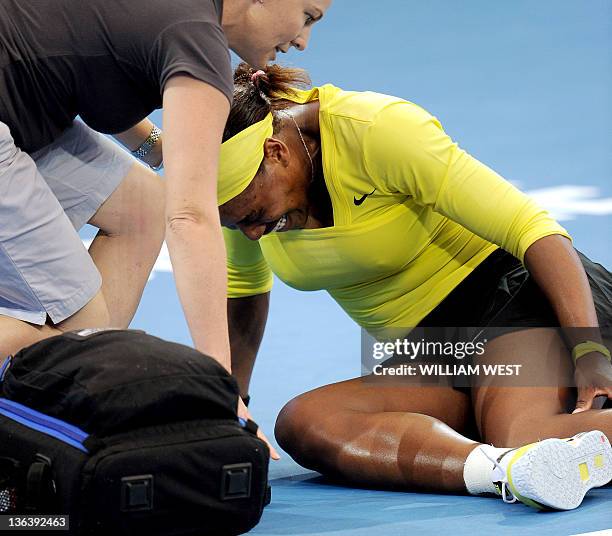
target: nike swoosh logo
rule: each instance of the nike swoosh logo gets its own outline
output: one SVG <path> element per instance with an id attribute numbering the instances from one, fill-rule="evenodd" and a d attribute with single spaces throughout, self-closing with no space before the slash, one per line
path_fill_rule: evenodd
<path id="1" fill-rule="evenodd" d="M 358 200 L 355 196 L 354 199 L 354 203 L 356 206 L 360 206 L 365 200 L 368 197 L 373 194 L 376 190 L 375 188 L 371 193 L 367 194 L 365 194 L 361 197 Z"/>

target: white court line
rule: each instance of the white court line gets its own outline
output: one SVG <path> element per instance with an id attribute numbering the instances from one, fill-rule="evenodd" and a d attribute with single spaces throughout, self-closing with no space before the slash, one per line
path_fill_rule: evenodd
<path id="1" fill-rule="evenodd" d="M 560 221 L 574 220 L 579 215 L 602 216 L 612 214 L 612 198 L 605 198 L 601 197 L 601 192 L 599 188 L 595 186 L 573 185 L 561 185 L 557 186 L 544 188 L 527 191 L 526 194 L 532 198 L 540 205 L 549 211 L 552 217 Z"/>
<path id="2" fill-rule="evenodd" d="M 612 529 L 607 529 L 593 532 L 574 534 L 570 536 L 612 536 Z"/>

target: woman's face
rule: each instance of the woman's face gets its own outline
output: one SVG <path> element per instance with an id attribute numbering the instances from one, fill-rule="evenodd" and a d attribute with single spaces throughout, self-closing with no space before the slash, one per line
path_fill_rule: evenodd
<path id="1" fill-rule="evenodd" d="M 299 147 L 290 148 L 282 141 L 275 139 L 267 139 L 264 151 L 265 157 L 259 172 L 244 192 L 219 208 L 222 225 L 234 229 L 240 229 L 250 240 L 257 240 L 266 234 L 304 228 L 308 219 L 309 212 L 308 189 L 312 179 L 310 163 L 297 155 Z"/>
<path id="2" fill-rule="evenodd" d="M 254 67 L 263 68 L 267 63 L 276 59 L 277 53 L 281 52 L 286 53 L 292 46 L 303 51 L 307 46 L 314 23 L 321 19 L 329 7 L 332 0 L 253 0 L 246 15 L 245 26 L 241 28 L 239 32 L 232 32 L 228 35 L 231 48 L 245 61 Z"/>

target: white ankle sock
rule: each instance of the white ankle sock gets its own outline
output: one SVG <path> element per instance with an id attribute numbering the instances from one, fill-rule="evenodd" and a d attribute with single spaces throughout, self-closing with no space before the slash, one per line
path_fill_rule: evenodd
<path id="1" fill-rule="evenodd" d="M 498 493 L 493 483 L 494 481 L 493 475 L 494 465 L 487 457 L 483 451 L 491 458 L 496 460 L 505 452 L 512 449 L 506 448 L 496 448 L 490 445 L 480 445 L 470 452 L 464 464 L 464 469 L 463 474 L 468 494 L 477 495 L 485 493 L 498 494 Z"/>

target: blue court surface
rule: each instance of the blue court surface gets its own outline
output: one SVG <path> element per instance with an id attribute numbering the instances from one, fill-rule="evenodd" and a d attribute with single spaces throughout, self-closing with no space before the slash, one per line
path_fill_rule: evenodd
<path id="1" fill-rule="evenodd" d="M 575 246 L 596 261 L 612 268 L 612 0 L 517 0 L 492 2 L 483 0 L 379 0 L 336 0 L 324 21 L 315 26 L 310 47 L 304 55 L 293 52 L 280 60 L 309 70 L 315 84 L 330 82 L 346 89 L 369 90 L 398 95 L 419 104 L 438 117 L 448 133 L 468 151 L 534 197 L 557 217 L 573 236 Z M 285 454 L 280 462 L 271 462 L 273 499 L 253 535 L 398 535 L 411 534 L 568 535 L 612 529 L 612 487 L 591 492 L 577 512 L 540 513 L 520 504 L 506 505 L 499 499 L 367 490 L 332 485 L 319 476 L 300 467 Z M 325 293 L 298 293 L 276 280 L 266 333 L 252 383 L 252 414 L 270 438 L 279 409 L 295 395 L 319 386 L 360 374 L 360 331 Z M 177 300 L 167 252 L 163 251 L 132 326 L 171 340 L 190 344 L 189 334 Z M 161 113 L 152 117 L 160 124 Z"/>

